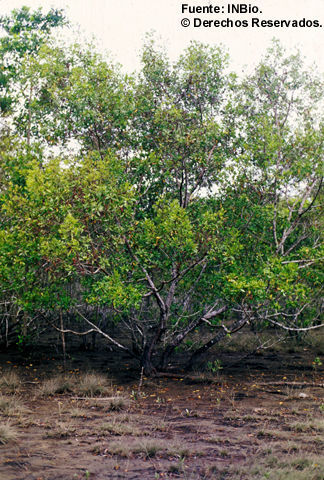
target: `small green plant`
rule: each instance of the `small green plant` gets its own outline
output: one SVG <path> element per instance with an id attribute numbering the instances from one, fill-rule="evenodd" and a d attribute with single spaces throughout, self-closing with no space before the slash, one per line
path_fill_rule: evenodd
<path id="1" fill-rule="evenodd" d="M 193 410 L 189 410 L 187 407 L 182 413 L 182 416 L 191 417 L 198 417 L 198 413 L 197 412 Z"/>
<path id="2" fill-rule="evenodd" d="M 157 404 L 164 404 L 166 403 L 166 399 L 164 397 L 160 397 L 158 396 L 155 401 Z"/>
<path id="3" fill-rule="evenodd" d="M 142 398 L 146 398 L 146 397 L 145 393 L 140 391 L 132 390 L 131 394 L 130 395 L 131 399 L 135 401 L 136 402 L 140 400 Z"/>
<path id="4" fill-rule="evenodd" d="M 212 362 L 213 361 L 208 361 L 207 364 L 207 371 L 208 371 L 214 374 L 219 373 L 222 368 L 221 361 L 217 359 Z"/>
<path id="5" fill-rule="evenodd" d="M 16 343 L 17 346 L 19 351 L 22 352 L 31 342 L 32 337 L 30 334 L 26 334 L 20 333 L 22 334 L 18 334 L 17 339 L 18 339 Z"/>
<path id="6" fill-rule="evenodd" d="M 317 371 L 319 367 L 323 365 L 322 361 L 321 361 L 320 357 L 317 356 L 312 363 L 313 367 L 314 370 Z"/>

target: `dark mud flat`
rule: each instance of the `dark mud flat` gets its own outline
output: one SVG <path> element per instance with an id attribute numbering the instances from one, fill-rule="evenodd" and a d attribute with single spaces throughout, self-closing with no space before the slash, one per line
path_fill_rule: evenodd
<path id="1" fill-rule="evenodd" d="M 172 478 L 195 479 L 227 479 L 324 480 L 323 452 L 324 448 L 324 382 L 322 366 L 313 366 L 314 355 L 310 352 L 268 354 L 249 356 L 242 362 L 238 353 L 223 352 L 221 356 L 224 368 L 216 375 L 193 373 L 186 375 L 180 371 L 167 377 L 144 378 L 140 382 L 140 372 L 125 358 L 106 352 L 75 352 L 70 355 L 64 369 L 61 358 L 39 352 L 1 354 L 0 441 L 0 480 L 9 480 L 154 479 Z"/>

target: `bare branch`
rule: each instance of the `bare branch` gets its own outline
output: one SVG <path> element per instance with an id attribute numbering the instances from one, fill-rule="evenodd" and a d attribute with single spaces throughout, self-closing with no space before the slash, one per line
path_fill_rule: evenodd
<path id="1" fill-rule="evenodd" d="M 88 319 L 80 312 L 77 309 L 76 311 L 84 321 L 90 325 L 93 329 L 94 330 L 105 338 L 107 339 L 114 345 L 130 354 L 133 357 L 137 358 L 132 351 L 114 339 L 109 335 L 101 330 L 98 326 L 93 323 Z"/>
<path id="2" fill-rule="evenodd" d="M 268 318 L 265 320 L 272 324 L 278 326 L 283 329 L 287 331 L 293 331 L 300 332 L 304 331 L 305 332 L 317 329 L 324 327 L 324 324 L 317 325 L 308 327 L 289 327 L 278 322 L 270 319 Z"/>

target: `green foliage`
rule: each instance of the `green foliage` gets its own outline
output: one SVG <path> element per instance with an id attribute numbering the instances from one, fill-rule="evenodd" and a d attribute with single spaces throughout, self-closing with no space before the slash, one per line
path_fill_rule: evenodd
<path id="1" fill-rule="evenodd" d="M 223 367 L 221 365 L 221 361 L 217 359 L 212 362 L 210 361 L 207 362 L 207 370 L 214 374 L 219 372 Z"/>
<path id="2" fill-rule="evenodd" d="M 37 54 L 40 48 L 48 39 L 52 29 L 63 25 L 66 23 L 62 10 L 52 9 L 46 14 L 43 14 L 41 10 L 31 11 L 29 7 L 24 6 L 20 9 L 12 10 L 11 15 L 4 15 L 0 16 L 0 27 L 2 31 L 2 35 L 0 38 L 1 61 L 0 66 L 0 105 L 2 113 L 8 113 L 14 101 L 14 91 L 17 80 L 19 83 L 19 76 L 21 72 L 21 66 L 24 58 L 28 56 Z"/>
<path id="3" fill-rule="evenodd" d="M 228 59 L 223 49 L 194 42 L 173 65 L 149 37 L 142 53 L 142 72 L 132 77 L 123 75 L 119 67 L 93 51 L 91 46 L 58 47 L 47 40 L 50 29 L 63 23 L 62 13 L 34 14 L 24 9 L 21 17 L 16 11 L 11 20 L 1 19 L 8 35 L 27 34 L 16 39 L 22 50 L 8 46 L 13 64 L 20 64 L 15 79 L 19 101 L 12 114 L 16 131 L 27 142 L 19 144 L 13 135 L 1 140 L 1 177 L 0 282 L 2 294 L 30 316 L 40 313 L 55 317 L 55 312 L 108 311 L 113 324 L 117 322 L 126 329 L 148 372 L 154 350 L 162 347 L 167 357 L 181 345 L 193 346 L 186 337 L 194 330 L 208 324 L 211 332 L 222 321 L 238 316 L 265 324 L 297 329 L 317 323 L 320 313 L 320 289 L 323 280 L 319 262 L 323 255 L 320 239 L 321 171 L 324 145 L 322 113 L 316 108 L 322 97 L 321 81 L 303 69 L 299 55 L 288 57 L 276 41 L 252 75 L 240 81 L 233 75 L 225 73 Z M 54 144 L 64 148 L 62 157 L 49 153 Z M 95 330 L 101 319 L 91 313 L 89 322 Z M 70 141 L 78 146 L 73 154 L 68 147 Z M 114 343 L 110 334 L 97 330 Z"/>

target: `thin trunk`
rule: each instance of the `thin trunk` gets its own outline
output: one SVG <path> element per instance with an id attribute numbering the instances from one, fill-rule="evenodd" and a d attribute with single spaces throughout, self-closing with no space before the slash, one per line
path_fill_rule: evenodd
<path id="1" fill-rule="evenodd" d="M 143 350 L 141 361 L 142 368 L 144 372 L 145 375 L 150 376 L 153 372 L 154 374 L 156 370 L 152 362 L 152 354 L 153 348 L 152 350 L 151 345 L 146 345 Z"/>
<path id="2" fill-rule="evenodd" d="M 62 310 L 60 310 L 60 327 L 61 331 L 62 347 L 63 354 L 64 370 L 66 366 L 66 347 L 65 338 L 64 327 Z"/>
<path id="3" fill-rule="evenodd" d="M 247 319 L 244 317 L 233 323 L 229 329 L 222 325 L 222 330 L 218 334 L 205 344 L 193 353 L 187 365 L 187 369 L 192 369 L 197 360 L 213 346 L 226 337 L 226 335 L 234 333 L 241 329 L 247 322 Z"/>
<path id="4" fill-rule="evenodd" d="M 163 371 L 168 366 L 169 360 L 174 351 L 177 346 L 179 346 L 187 335 L 196 328 L 202 323 L 202 319 L 199 319 L 199 320 L 191 324 L 184 330 L 177 335 L 174 340 L 171 344 L 167 346 L 162 355 L 162 357 L 160 363 L 160 367 Z"/>
<path id="5" fill-rule="evenodd" d="M 225 312 L 227 308 L 225 305 L 217 310 L 212 310 L 206 313 L 205 315 L 189 325 L 176 336 L 171 344 L 167 346 L 162 356 L 160 364 L 160 369 L 165 369 L 167 366 L 170 358 L 176 347 L 180 345 L 186 337 L 192 331 L 205 321 L 211 318 L 213 318 Z"/>

